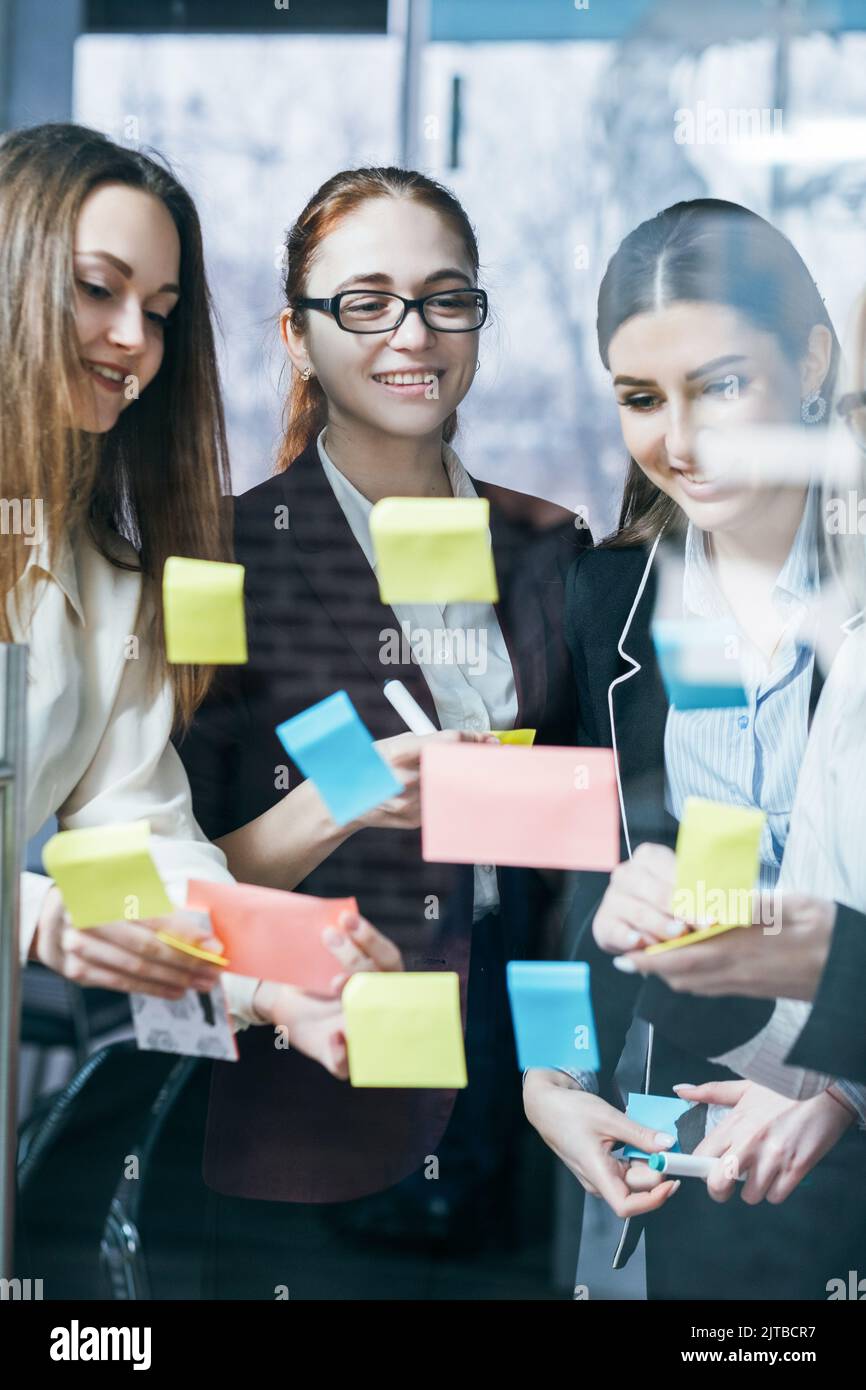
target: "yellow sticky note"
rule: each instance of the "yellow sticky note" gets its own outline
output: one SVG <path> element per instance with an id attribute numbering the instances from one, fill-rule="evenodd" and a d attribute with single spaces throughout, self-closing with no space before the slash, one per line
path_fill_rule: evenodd
<path id="1" fill-rule="evenodd" d="M 342 1001 L 345 1018 L 350 1080 L 353 1087 L 400 1088 L 464 1088 L 467 1080 L 460 1007 L 458 974 L 452 972 L 364 973 L 353 974 L 343 990 Z"/>
<path id="2" fill-rule="evenodd" d="M 43 866 L 59 888 L 73 924 L 80 929 L 114 921 L 136 920 L 167 915 L 174 910 L 157 871 L 149 850 L 150 828 L 146 821 L 58 832 L 43 847 Z"/>
<path id="3" fill-rule="evenodd" d="M 221 966 L 226 966 L 230 964 L 228 958 L 216 953 L 204 949 L 164 931 L 157 931 L 155 934 L 157 939 L 186 954 L 209 963 Z"/>
<path id="4" fill-rule="evenodd" d="M 496 730 L 491 731 L 499 740 L 503 744 L 527 746 L 533 745 L 537 731 L 533 729 L 515 729 L 502 731 Z"/>
<path id="5" fill-rule="evenodd" d="M 497 602 L 498 592 L 489 531 L 489 504 L 486 498 L 424 498 L 388 497 L 375 504 L 370 515 L 370 530 L 375 552 L 376 570 L 382 603 L 411 602 L 444 604 L 452 602 Z"/>
<path id="6" fill-rule="evenodd" d="M 685 802 L 676 845 L 676 877 L 673 906 L 674 915 L 688 921 L 729 927 L 750 925 L 752 920 L 752 895 L 759 869 L 760 840 L 766 817 L 762 811 L 690 797 Z"/>
<path id="7" fill-rule="evenodd" d="M 169 663 L 214 665 L 243 664 L 247 662 L 247 649 L 243 595 L 244 569 L 241 565 L 171 556 L 165 562 L 163 577 L 166 652 Z"/>
<path id="8" fill-rule="evenodd" d="M 653 954 L 689 946 L 707 939 L 716 935 L 739 929 L 739 924 L 731 925 L 716 925 L 689 932 L 671 940 L 655 943 L 644 950 L 643 954 Z"/>

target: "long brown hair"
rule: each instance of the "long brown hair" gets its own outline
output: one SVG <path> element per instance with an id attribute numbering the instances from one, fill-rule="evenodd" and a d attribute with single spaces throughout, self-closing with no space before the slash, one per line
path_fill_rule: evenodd
<path id="1" fill-rule="evenodd" d="M 733 307 L 758 328 L 773 334 L 788 360 L 796 363 L 806 352 L 811 328 L 820 323 L 828 328 L 832 338 L 831 363 L 821 390 L 827 401 L 832 401 L 839 362 L 839 345 L 829 314 L 807 267 L 789 239 L 760 216 L 736 203 L 712 199 L 698 199 L 675 204 L 637 227 L 625 238 L 609 263 L 599 291 L 597 329 L 599 351 L 605 367 L 609 367 L 609 345 L 617 329 L 630 317 L 682 301 L 705 302 Z M 657 487 L 631 458 L 625 485 L 618 530 L 603 543 L 615 547 L 651 543 L 664 525 L 670 530 L 684 526 L 684 515 L 675 501 Z"/>
<path id="2" fill-rule="evenodd" d="M 83 525 L 102 554 L 117 567 L 141 570 L 154 598 L 156 651 L 164 653 L 161 578 L 165 560 L 171 553 L 206 559 L 231 559 L 230 514 L 221 497 L 231 490 L 224 421 L 199 219 L 192 199 L 166 166 L 138 151 L 118 146 L 101 134 L 73 124 L 49 124 L 13 132 L 0 139 L 0 355 L 4 376 L 0 412 L 0 495 L 41 500 L 50 558 L 54 557 L 63 530 Z M 92 189 L 107 182 L 121 183 L 159 197 L 173 218 L 181 244 L 180 297 L 166 328 L 164 359 L 155 380 L 106 435 L 95 435 L 73 428 L 75 383 L 82 370 L 74 317 L 73 237 L 81 206 Z M 186 726 L 214 676 L 211 668 L 158 665 L 153 675 L 170 678 L 179 724 Z M 0 550 L 0 596 L 8 597 L 27 561 L 23 536 L 7 536 Z M 138 568 L 121 559 L 111 539 L 119 534 L 138 550 Z M 5 600 L 0 602 L 0 639 L 13 640 Z"/>
<path id="3" fill-rule="evenodd" d="M 313 195 L 287 234 L 284 253 L 285 271 L 283 289 L 287 306 L 292 310 L 292 328 L 301 333 L 306 325 L 306 311 L 295 307 L 295 300 L 304 296 L 310 267 L 319 245 L 340 221 L 368 200 L 382 197 L 408 198 L 442 215 L 462 240 L 475 277 L 479 270 L 479 254 L 475 232 L 462 206 L 448 189 L 420 172 L 394 167 L 364 167 L 340 172 L 328 179 Z M 284 410 L 284 432 L 274 471 L 283 472 L 327 423 L 327 398 L 315 376 L 305 381 L 294 371 Z M 443 425 L 443 440 L 450 441 L 457 430 L 457 412 L 453 411 Z"/>

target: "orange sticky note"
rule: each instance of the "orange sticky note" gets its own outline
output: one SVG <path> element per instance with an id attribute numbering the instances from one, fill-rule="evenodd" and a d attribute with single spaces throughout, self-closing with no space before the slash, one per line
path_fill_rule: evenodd
<path id="1" fill-rule="evenodd" d="M 339 917 L 345 910 L 358 911 L 356 898 L 328 899 L 245 884 L 229 884 L 191 880 L 188 886 L 187 908 L 209 912 L 214 934 L 223 946 L 230 970 L 237 974 L 289 984 L 318 993 L 330 994 L 332 980 L 343 971 L 339 961 L 321 941 L 322 930 L 329 926 L 339 930 Z"/>
<path id="2" fill-rule="evenodd" d="M 619 816 L 613 757 L 610 749 L 504 746 L 442 743 L 425 746 L 421 758 L 422 852 L 426 861 L 569 869 L 610 870 L 620 861 Z"/>

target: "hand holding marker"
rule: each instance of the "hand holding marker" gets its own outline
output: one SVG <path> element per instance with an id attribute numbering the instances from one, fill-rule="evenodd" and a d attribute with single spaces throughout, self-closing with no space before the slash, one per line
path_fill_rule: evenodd
<path id="1" fill-rule="evenodd" d="M 711 1174 L 715 1165 L 721 1161 L 718 1157 L 711 1157 L 680 1153 L 654 1153 L 649 1156 L 648 1167 L 666 1177 L 694 1177 L 706 1180 Z M 737 1176 L 737 1181 L 744 1182 L 747 1175 Z"/>

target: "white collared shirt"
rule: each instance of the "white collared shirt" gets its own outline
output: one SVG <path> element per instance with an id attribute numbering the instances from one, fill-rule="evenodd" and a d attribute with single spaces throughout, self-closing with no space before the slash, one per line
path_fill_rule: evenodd
<path id="1" fill-rule="evenodd" d="M 169 682 L 156 674 L 157 653 L 153 649 L 153 607 L 144 595 L 141 573 L 113 566 L 84 534 L 63 537 L 49 565 L 47 540 L 35 547 L 21 576 L 6 600 L 14 641 L 28 644 L 26 836 L 31 839 L 53 815 L 64 831 L 145 819 L 150 823 L 152 855 L 170 898 L 178 907 L 185 902 L 188 877 L 233 883 L 223 853 L 208 841 L 194 819 L 188 779 L 170 737 L 173 720 L 173 697 Z M 51 879 L 26 871 L 21 878 L 20 939 L 22 961 L 26 961 Z M 252 996 L 258 981 L 225 974 L 223 980 L 232 1013 L 241 1025 L 253 1020 Z M 121 559 L 137 565 L 133 548 L 118 541 L 115 546 Z"/>
<path id="2" fill-rule="evenodd" d="M 401 628 L 395 633 L 384 627 L 380 635 L 383 653 L 395 651 L 408 661 L 413 650 L 432 697 L 441 727 L 477 731 L 513 729 L 518 711 L 513 669 L 494 606 L 486 603 L 416 604 L 402 603 L 391 606 Z M 326 476 L 354 536 L 375 573 L 375 559 L 369 521 L 373 505 L 338 469 L 325 450 L 323 429 L 318 438 L 318 452 Z M 492 866 L 475 866 L 474 920 L 498 906 L 496 871 Z M 474 498 L 478 495 L 455 451 L 443 443 L 443 458 L 454 497 Z"/>

